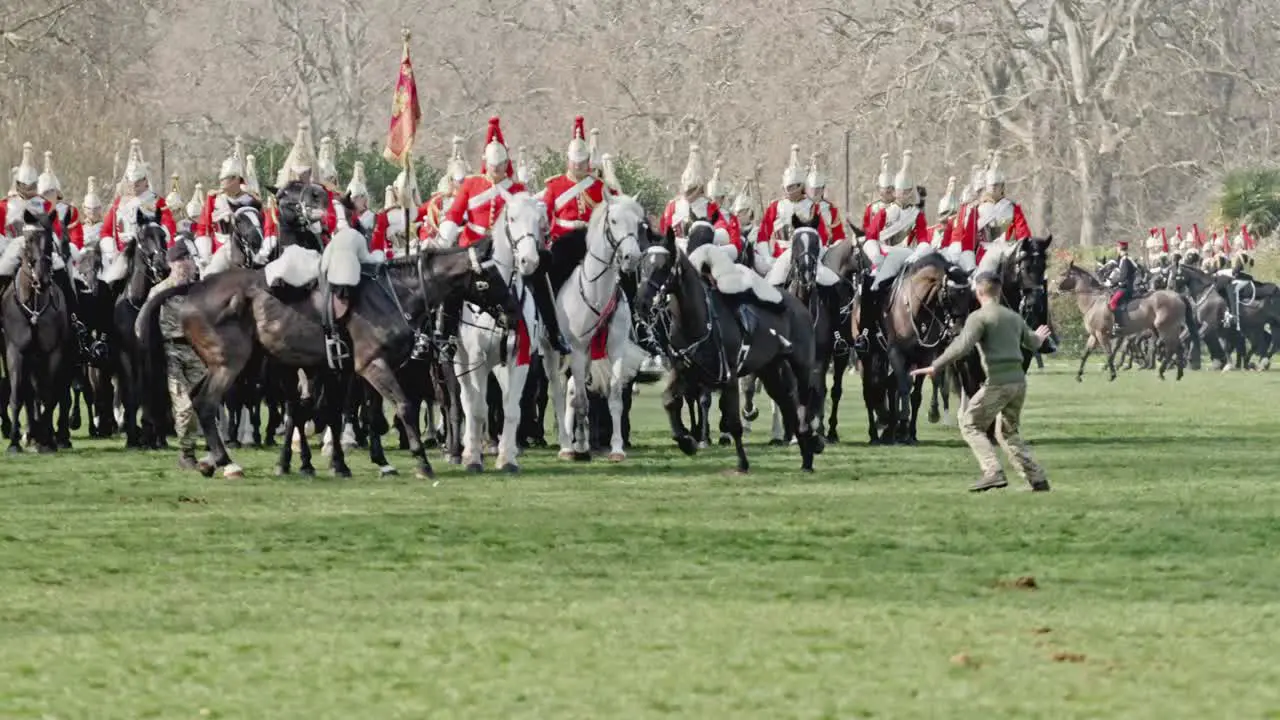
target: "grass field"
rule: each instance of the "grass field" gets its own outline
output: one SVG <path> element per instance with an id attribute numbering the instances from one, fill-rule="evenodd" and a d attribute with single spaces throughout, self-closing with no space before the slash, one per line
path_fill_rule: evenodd
<path id="1" fill-rule="evenodd" d="M 919 448 L 867 448 L 859 403 L 847 402 L 845 441 L 819 458 L 817 475 L 802 476 L 793 450 L 770 450 L 753 437 L 751 477 L 726 477 L 732 451 L 716 448 L 692 460 L 679 455 L 667 437 L 652 387 L 637 402 L 638 448 L 624 466 L 564 464 L 545 453 L 526 458 L 522 477 L 469 477 L 440 463 L 441 483 L 375 479 L 366 455 L 352 456 L 357 480 L 276 480 L 267 453 L 239 453 L 251 477 L 236 483 L 173 471 L 175 455 L 125 453 L 118 442 L 80 442 L 71 455 L 0 457 L 0 718 L 911 718 L 1280 718 L 1280 479 L 1276 470 L 1280 375 L 1192 373 L 1181 385 L 1130 372 L 1111 385 L 1095 372 L 1078 386 L 1061 365 L 1034 376 L 1025 426 L 1054 482 L 1052 494 L 964 492 L 977 470 L 955 430 L 927 425 Z"/>

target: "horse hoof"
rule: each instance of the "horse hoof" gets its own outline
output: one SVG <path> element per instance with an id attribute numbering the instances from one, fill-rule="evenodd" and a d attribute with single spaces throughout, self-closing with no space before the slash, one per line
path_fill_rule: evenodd
<path id="1" fill-rule="evenodd" d="M 409 443 L 405 440 L 401 440 L 398 444 L 398 449 L 401 451 L 405 451 L 409 450 Z M 424 447 L 432 447 L 430 446 L 424 444 Z"/>
<path id="2" fill-rule="evenodd" d="M 732 438 L 729 434 L 725 433 L 721 433 L 719 438 L 718 443 L 721 447 L 726 447 L 732 445 Z"/>
<path id="3" fill-rule="evenodd" d="M 223 475 L 225 479 L 244 479 L 244 470 L 235 464 L 225 467 Z"/>
<path id="4" fill-rule="evenodd" d="M 314 477 L 316 473 L 314 467 L 310 466 L 304 466 L 299 469 L 299 474 L 305 477 Z"/>
<path id="5" fill-rule="evenodd" d="M 561 449 L 558 454 L 558 459 L 563 460 L 570 460 L 574 459 L 574 451 L 566 449 Z"/>
<path id="6" fill-rule="evenodd" d="M 41 444 L 37 446 L 37 453 L 42 455 L 51 454 L 56 452 L 56 447 L 48 445 Z"/>
<path id="7" fill-rule="evenodd" d="M 10 445 L 7 450 L 7 454 L 14 455 L 22 454 L 23 450 L 20 445 Z"/>
<path id="8" fill-rule="evenodd" d="M 277 465 L 274 469 L 274 477 L 286 477 L 292 473 L 288 468 Z"/>
<path id="9" fill-rule="evenodd" d="M 771 447 L 783 447 L 788 445 L 788 442 L 786 440 L 779 438 L 771 438 L 768 444 Z"/>
<path id="10" fill-rule="evenodd" d="M 592 454 L 589 450 L 585 452 L 575 452 L 573 455 L 573 460 L 576 462 L 590 462 L 592 459 Z"/>
<path id="11" fill-rule="evenodd" d="M 931 408 L 928 413 L 927 419 L 930 424 L 936 424 L 940 421 L 941 417 L 940 412 L 936 409 Z"/>
<path id="12" fill-rule="evenodd" d="M 241 443 L 237 441 L 232 440 L 225 443 L 226 448 L 230 450 L 231 449 L 241 449 L 242 447 Z"/>
<path id="13" fill-rule="evenodd" d="M 70 430 L 74 431 L 78 431 L 82 426 L 82 419 L 78 416 L 73 416 L 69 422 L 69 426 Z"/>
<path id="14" fill-rule="evenodd" d="M 504 473 L 513 475 L 518 474 L 520 470 L 518 466 L 513 463 L 508 463 L 503 465 L 501 469 Z"/>
<path id="15" fill-rule="evenodd" d="M 454 455 L 450 455 L 447 459 L 447 463 L 451 465 L 461 465 L 462 461 L 461 456 Z"/>
<path id="16" fill-rule="evenodd" d="M 436 477 L 434 471 L 429 467 L 419 467 L 415 473 L 417 478 L 423 480 L 432 480 Z"/>
<path id="17" fill-rule="evenodd" d="M 825 437 L 826 442 L 829 444 L 837 444 L 840 442 L 839 437 L 837 432 L 833 430 L 830 430 Z"/>
<path id="18" fill-rule="evenodd" d="M 801 470 L 804 473 L 809 474 L 813 474 L 814 472 L 814 468 L 812 467 L 802 467 Z"/>
<path id="19" fill-rule="evenodd" d="M 731 477 L 744 477 L 749 474 L 747 469 L 743 468 L 737 468 L 735 469 L 724 471 L 724 475 Z"/>
<path id="20" fill-rule="evenodd" d="M 333 468 L 332 473 L 335 478 L 345 479 L 352 477 L 352 471 L 347 467 L 341 467 L 337 468 Z"/>
<path id="21" fill-rule="evenodd" d="M 753 407 L 742 411 L 742 418 L 748 422 L 752 422 L 758 419 L 760 414 L 758 408 Z"/>
<path id="22" fill-rule="evenodd" d="M 470 474 L 479 474 L 483 473 L 483 465 L 480 463 L 471 463 L 466 466 L 466 472 Z"/>
<path id="23" fill-rule="evenodd" d="M 878 437 L 870 437 L 868 443 L 871 446 L 880 446 L 885 444 L 884 440 Z"/>
<path id="24" fill-rule="evenodd" d="M 623 462 L 626 458 L 625 453 L 610 453 L 607 460 L 611 463 L 619 463 Z"/>
<path id="25" fill-rule="evenodd" d="M 710 448 L 710 443 L 705 440 L 699 440 L 697 445 L 699 450 L 704 450 Z"/>
<path id="26" fill-rule="evenodd" d="M 216 470 L 215 466 L 211 463 L 202 461 L 203 462 L 198 463 L 197 468 L 201 475 L 207 478 L 211 478 Z"/>
<path id="27" fill-rule="evenodd" d="M 1075 379 L 1077 380 L 1075 381 L 1082 383 L 1083 379 L 1083 376 L 1081 375 L 1077 375 Z"/>
<path id="28" fill-rule="evenodd" d="M 62 450 L 68 450 L 72 449 L 72 442 L 68 439 L 60 439 L 57 443 L 57 449 Z"/>
<path id="29" fill-rule="evenodd" d="M 825 450 L 825 443 L 822 437 L 818 435 L 814 435 L 811 440 L 812 446 L 812 450 L 815 455 L 821 455 Z"/>
<path id="30" fill-rule="evenodd" d="M 698 447 L 698 443 L 689 435 L 686 435 L 675 438 L 676 443 L 681 451 L 688 456 L 692 456 L 696 454 Z"/>
<path id="31" fill-rule="evenodd" d="M 390 476 L 394 476 L 398 474 L 397 470 L 394 466 L 388 465 L 384 465 L 379 468 L 379 476 L 384 478 Z"/>

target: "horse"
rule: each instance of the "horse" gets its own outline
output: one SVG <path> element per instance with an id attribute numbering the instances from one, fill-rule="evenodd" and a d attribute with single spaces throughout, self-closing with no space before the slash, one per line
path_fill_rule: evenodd
<path id="1" fill-rule="evenodd" d="M 745 297 L 723 295 L 703 280 L 676 243 L 674 233 L 668 232 L 662 245 L 651 247 L 645 254 L 636 309 L 652 324 L 656 341 L 673 364 L 663 398 L 674 440 L 685 455 L 697 453 L 697 443 L 682 421 L 684 399 L 705 389 L 719 390 L 721 418 L 737 453 L 737 473 L 748 472 L 749 464 L 742 440 L 743 428 L 739 409 L 738 378 L 745 374 L 758 376 L 781 409 L 787 433 L 796 437 L 801 453 L 801 471 L 812 472 L 814 455 L 822 451 L 821 438 L 814 431 L 813 383 L 823 381 L 817 374 L 812 320 L 798 298 L 780 290 L 781 302 L 772 307 Z M 745 336 L 735 313 L 736 303 L 750 303 L 755 326 Z M 709 241 L 714 231 L 708 223 L 697 223 L 690 230 L 690 245 Z"/>
<path id="2" fill-rule="evenodd" d="M 1162 380 L 1170 361 L 1177 360 L 1177 379 L 1182 379 L 1185 368 L 1182 335 L 1184 331 L 1196 333 L 1196 325 L 1191 306 L 1176 293 L 1169 290 L 1159 290 L 1145 296 L 1129 299 L 1120 328 L 1120 338 L 1150 330 L 1154 331 L 1166 354 L 1157 372 Z M 1114 381 L 1117 375 L 1114 360 L 1118 345 L 1112 343 L 1115 315 L 1108 305 L 1112 292 L 1090 273 L 1070 262 L 1058 282 L 1058 291 L 1074 294 L 1083 318 L 1083 324 L 1088 337 L 1076 377 L 1077 381 L 1082 381 L 1086 361 L 1095 348 L 1101 346 L 1106 354 L 1110 380 Z"/>
<path id="3" fill-rule="evenodd" d="M 834 289 L 835 321 L 832 338 L 833 344 L 831 357 L 832 377 L 830 392 L 830 410 L 826 425 L 825 441 L 829 443 L 839 443 L 838 425 L 839 421 L 838 410 L 843 394 L 843 380 L 850 364 L 854 362 L 855 356 L 852 350 L 855 338 L 852 319 L 858 289 L 861 285 L 861 277 L 872 270 L 870 260 L 855 241 L 846 239 L 830 245 L 821 262 L 842 280 Z"/>
<path id="4" fill-rule="evenodd" d="M 66 386 L 66 362 L 71 359 L 71 326 L 67 300 L 53 278 L 54 229 L 52 216 L 29 209 L 24 210 L 22 236 L 14 242 L 20 242 L 16 275 L 0 297 L 0 324 L 5 340 L 5 357 L 10 380 L 9 411 L 11 418 L 9 453 L 20 453 L 22 433 L 19 412 L 25 407 L 32 439 L 40 453 L 55 452 L 57 447 L 52 418 L 60 393 Z"/>
<path id="5" fill-rule="evenodd" d="M 559 427 L 560 459 L 590 460 L 588 377 L 594 390 L 607 397 L 613 427 L 609 461 L 622 462 L 626 456 L 623 436 L 624 388 L 647 356 L 631 339 L 632 324 L 631 307 L 619 290 L 620 273 L 634 271 L 641 257 L 640 237 L 648 223 L 641 204 L 630 196 L 606 194 L 604 202 L 597 206 L 585 230 L 585 257 L 555 292 L 559 324 L 572 352 L 568 359 L 571 375 L 567 389 L 564 385 L 562 362 L 544 340 L 542 350 L 549 387 Z"/>
<path id="6" fill-rule="evenodd" d="M 268 383 L 266 362 L 261 358 L 255 358 L 228 390 L 225 399 L 227 414 L 226 436 L 229 449 L 238 449 L 247 434 L 242 432 L 242 423 L 248 422 L 247 440 L 255 447 L 262 445 L 261 422 L 261 410 Z M 236 208 L 226 223 L 228 227 L 228 241 L 214 253 L 208 264 L 202 270 L 201 277 L 209 277 L 233 268 L 253 269 L 259 266 L 258 258 L 265 244 L 261 211 L 251 204 Z M 269 427 L 268 438 L 273 436 L 274 427 Z"/>
<path id="7" fill-rule="evenodd" d="M 229 478 L 243 475 L 243 469 L 232 462 L 217 430 L 216 415 L 224 393 L 256 353 L 263 353 L 280 366 L 311 371 L 330 405 L 325 425 L 336 434 L 341 431 L 341 403 L 347 392 L 334 380 L 346 373 L 330 371 L 330 350 L 324 320 L 328 315 L 349 340 L 351 369 L 394 406 L 409 435 L 410 453 L 418 460 L 417 475 L 430 478 L 434 474 L 415 428 L 407 422 L 408 403 L 395 377 L 395 370 L 410 354 L 414 338 L 394 283 L 383 285 L 382 271 L 375 266 L 372 274 L 363 270 L 356 290 L 342 300 L 329 294 L 322 282 L 273 292 L 262 273 L 238 268 L 162 292 L 147 303 L 148 316 L 139 321 L 149 344 L 157 344 L 155 322 L 158 306 L 174 297 L 185 296 L 181 317 L 185 335 L 209 371 L 194 391 L 193 403 L 211 453 L 198 464 L 202 474 L 210 477 L 219 466 Z M 413 257 L 421 294 L 486 288 L 499 280 L 488 257 L 488 246 L 449 253 L 424 253 Z M 335 443 L 330 460 L 336 476 L 350 477 L 341 443 Z M 303 404 L 295 396 L 285 427 L 289 438 L 292 424 L 303 425 Z M 287 474 L 291 448 L 289 441 L 282 444 L 278 474 Z M 385 475 L 395 471 L 381 458 L 373 457 Z M 304 463 L 309 461 L 309 450 L 303 450 Z"/>
<path id="8" fill-rule="evenodd" d="M 269 185 L 265 188 L 276 200 L 278 211 L 278 241 L 273 253 L 277 255 L 286 247 L 295 245 L 322 253 L 325 245 L 323 238 L 325 217 L 331 210 L 328 191 L 322 185 L 292 181 L 278 189 Z"/>
<path id="9" fill-rule="evenodd" d="M 125 246 L 123 253 L 126 270 L 124 283 L 114 304 L 110 345 L 116 356 L 115 369 L 119 392 L 124 408 L 123 426 L 127 449 L 158 448 L 165 446 L 164 414 L 153 412 L 162 410 L 162 405 L 146 401 L 145 395 L 159 386 L 145 381 L 143 349 L 138 346 L 135 327 L 138 314 L 153 287 L 168 276 L 169 268 L 166 256 L 167 233 L 157 220 L 148 218 L 140 210 L 137 214 L 137 236 Z M 136 418 L 142 408 L 141 428 Z M 153 358 L 158 368 L 164 365 L 158 360 Z"/>
<path id="10" fill-rule="evenodd" d="M 90 437 L 109 437 L 117 430 L 113 411 L 114 391 L 111 372 L 111 352 L 108 342 L 113 321 L 114 299 L 109 284 L 100 280 L 104 267 L 100 246 L 91 243 L 81 251 L 74 264 L 75 275 L 74 286 L 77 296 L 80 354 L 82 361 L 82 391 L 89 417 L 88 432 Z"/>
<path id="11" fill-rule="evenodd" d="M 1029 237 L 1011 244 L 1001 240 L 988 244 L 978 270 L 993 273 L 1001 279 L 1001 304 L 1016 311 L 1032 329 L 1050 324 L 1048 299 L 1049 293 L 1047 273 L 1049 251 L 1053 241 L 1053 235 L 1042 237 Z M 935 378 L 934 395 L 930 410 L 930 420 L 936 417 L 939 395 L 945 401 L 949 389 L 956 383 L 963 394 L 961 407 L 975 394 L 985 380 L 985 374 L 979 356 L 975 351 L 948 368 L 940 379 Z M 1028 370 L 1036 354 L 1023 348 L 1023 372 Z M 1040 352 L 1053 352 L 1051 338 L 1040 348 Z"/>
<path id="12" fill-rule="evenodd" d="M 824 433 L 823 413 L 826 403 L 826 377 L 836 350 L 836 344 L 838 320 L 831 301 L 831 293 L 817 283 L 822 251 L 821 239 L 816 228 L 817 222 L 816 216 L 812 225 L 796 225 L 791 240 L 791 264 L 785 285 L 786 290 L 805 306 L 811 318 L 815 345 L 815 365 L 818 381 L 812 385 L 813 397 L 804 399 L 805 403 L 816 411 L 817 432 Z"/>
<path id="13" fill-rule="evenodd" d="M 1214 276 L 1218 291 L 1228 302 L 1228 311 L 1234 305 L 1239 317 L 1233 317 L 1226 324 L 1236 330 L 1235 345 L 1238 366 L 1245 369 L 1253 368 L 1248 358 L 1253 354 L 1259 355 L 1263 368 L 1270 367 L 1274 333 L 1280 329 L 1280 289 L 1275 284 L 1256 281 L 1246 275 L 1240 278 L 1219 274 Z M 1233 293 L 1237 301 L 1232 302 Z M 1250 351 L 1246 344 L 1253 346 Z"/>
<path id="14" fill-rule="evenodd" d="M 919 409 L 922 399 L 923 377 L 912 379 L 910 369 L 928 366 L 956 333 L 973 305 L 973 295 L 967 284 L 955 282 L 960 270 L 931 248 L 909 262 L 894 281 L 887 301 L 882 309 L 881 326 L 884 330 L 887 365 L 893 380 L 888 401 L 888 417 L 891 442 L 912 445 L 917 443 L 917 426 Z"/>
<path id="15" fill-rule="evenodd" d="M 1226 326 L 1225 318 L 1229 309 L 1227 300 L 1217 290 L 1216 277 L 1188 264 L 1179 262 L 1173 267 L 1169 289 L 1182 294 L 1190 301 L 1198 327 L 1198 332 L 1202 340 L 1201 345 L 1207 348 L 1215 368 L 1225 368 L 1232 361 L 1225 349 L 1235 346 L 1237 334 L 1234 327 Z M 1191 366 L 1195 370 L 1200 359 L 1193 351 Z"/>
<path id="16" fill-rule="evenodd" d="M 483 472 L 483 450 L 482 427 L 485 423 L 488 405 L 486 399 L 490 376 L 495 374 L 502 389 L 502 431 L 497 445 L 496 466 L 505 472 L 518 473 L 516 432 L 521 420 L 521 404 L 533 346 L 531 339 L 541 337 L 541 323 L 534 319 L 532 327 L 527 320 L 535 315 L 527 311 L 510 333 L 504 333 L 496 317 L 468 303 L 463 309 L 458 348 L 452 364 L 460 385 L 460 397 L 465 419 L 463 442 L 463 459 L 469 472 Z M 531 275 L 537 268 L 546 214 L 534 196 L 521 191 L 508 200 L 492 227 L 493 249 L 492 259 L 504 285 L 524 309 L 532 309 L 533 301 L 520 277 Z"/>

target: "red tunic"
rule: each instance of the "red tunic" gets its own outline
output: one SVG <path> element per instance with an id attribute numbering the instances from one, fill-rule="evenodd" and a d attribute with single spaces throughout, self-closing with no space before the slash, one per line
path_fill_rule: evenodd
<path id="1" fill-rule="evenodd" d="M 817 203 L 818 210 L 822 217 L 823 222 L 829 230 L 830 238 L 830 243 L 836 243 L 846 239 L 846 234 L 843 219 L 838 208 L 830 202 L 824 199 Z"/>
<path id="2" fill-rule="evenodd" d="M 445 220 L 459 226 L 458 246 L 465 248 L 487 237 L 490 228 L 505 206 L 506 198 L 504 193 L 513 194 L 525 191 L 524 185 L 508 178 L 496 184 L 492 183 L 486 176 L 474 175 L 468 177 L 462 182 L 450 207 L 445 216 Z"/>
<path id="3" fill-rule="evenodd" d="M 419 223 L 417 235 L 420 241 L 429 241 L 438 236 L 440 224 L 443 220 L 443 206 L 447 196 L 442 192 L 436 192 L 425 202 L 420 205 L 416 212 L 415 222 Z"/>
<path id="4" fill-rule="evenodd" d="M 772 241 L 775 228 L 779 221 L 778 214 L 778 205 L 781 200 L 775 200 L 766 208 L 758 231 L 757 242 L 769 242 L 772 248 L 773 257 L 779 257 L 785 251 L 783 247 Z M 829 232 L 824 219 L 820 212 L 818 216 L 819 224 L 817 229 L 820 239 L 820 243 L 825 246 L 829 243 Z"/>
<path id="5" fill-rule="evenodd" d="M 101 237 L 114 239 L 118 252 L 123 252 L 125 248 L 124 242 L 116 235 L 117 229 L 117 212 L 120 200 L 118 195 L 110 206 L 104 218 Z M 177 228 L 171 212 L 168 208 L 165 199 L 161 197 L 156 197 L 156 208 L 160 218 L 160 224 L 168 230 L 171 244 L 177 236 Z"/>
<path id="6" fill-rule="evenodd" d="M 878 200 L 868 204 L 864 210 L 863 227 L 865 236 L 865 240 L 879 240 L 879 235 L 885 224 L 887 216 L 886 209 L 887 205 Z"/>
<path id="7" fill-rule="evenodd" d="M 69 242 L 79 249 L 83 249 L 83 229 L 81 225 L 78 209 L 68 203 L 61 206 L 66 209 L 68 218 L 65 222 Z M 64 220 L 61 213 L 54 212 L 55 207 L 41 196 L 36 196 L 24 202 L 27 207 L 37 208 L 45 214 L 53 213 L 53 228 L 56 238 L 61 238 L 64 230 Z M 9 206 L 8 198 L 0 199 L 0 236 L 3 236 L 10 224 L 23 222 L 22 218 L 8 218 Z"/>
<path id="8" fill-rule="evenodd" d="M 660 234 L 665 235 L 672 227 L 676 206 L 676 200 L 674 199 L 666 205 L 663 215 L 660 220 Z M 709 199 L 701 198 L 706 201 L 705 218 L 709 218 L 719 216 L 719 221 L 714 225 L 717 227 L 724 227 L 725 215 L 720 209 L 717 204 Z"/>
<path id="9" fill-rule="evenodd" d="M 737 249 L 739 254 L 741 254 L 744 244 L 742 229 L 740 219 L 736 216 L 730 215 L 725 223 L 725 227 L 729 234 L 731 244 Z"/>
<path id="10" fill-rule="evenodd" d="M 547 208 L 551 243 L 575 229 L 585 226 L 589 222 L 595 207 L 604 202 L 605 184 L 594 175 L 588 175 L 580 181 L 574 180 L 565 173 L 548 180 L 543 192 L 543 201 Z M 617 195 L 616 191 L 609 190 L 610 194 Z"/>

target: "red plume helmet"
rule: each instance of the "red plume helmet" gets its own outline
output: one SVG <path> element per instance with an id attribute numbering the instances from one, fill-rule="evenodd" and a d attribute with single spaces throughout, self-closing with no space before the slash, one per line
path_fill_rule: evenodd
<path id="1" fill-rule="evenodd" d="M 484 151 L 484 157 L 480 170 L 482 174 L 487 172 L 489 162 L 492 157 L 495 162 L 505 162 L 508 177 L 514 177 L 514 171 L 500 126 L 500 119 L 495 115 L 489 119 L 486 137 L 486 143 Z"/>
<path id="2" fill-rule="evenodd" d="M 1230 242 L 1229 231 L 1229 227 L 1224 226 L 1223 234 L 1222 236 L 1223 252 L 1228 254 L 1232 252 Z"/>
<path id="3" fill-rule="evenodd" d="M 1160 228 L 1161 244 L 1162 244 L 1161 251 L 1166 254 L 1170 252 L 1169 243 L 1166 228 Z"/>
<path id="4" fill-rule="evenodd" d="M 1253 251 L 1256 247 L 1256 246 L 1245 224 L 1241 224 L 1241 233 L 1245 251 Z"/>
<path id="5" fill-rule="evenodd" d="M 579 115 L 575 117 L 574 125 L 573 138 L 585 140 L 586 138 L 585 129 L 585 122 L 584 117 Z"/>

